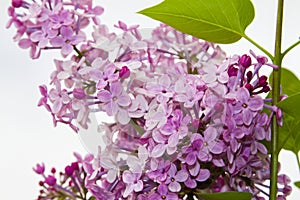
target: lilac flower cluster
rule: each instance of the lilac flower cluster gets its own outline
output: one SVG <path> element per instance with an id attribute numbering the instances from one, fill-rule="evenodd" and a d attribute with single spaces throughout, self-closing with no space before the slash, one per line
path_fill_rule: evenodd
<path id="1" fill-rule="evenodd" d="M 91 196 L 88 192 L 87 188 L 89 183 L 86 180 L 87 173 L 92 169 L 92 162 L 95 156 L 91 155 L 87 155 L 84 159 L 79 154 L 75 153 L 74 154 L 77 159 L 77 162 L 73 162 L 69 165 L 65 167 L 64 171 L 58 172 L 54 167 L 50 169 L 50 173 L 48 176 L 45 172 L 45 167 L 44 163 L 35 165 L 37 166 L 32 169 L 39 175 L 42 176 L 42 180 L 38 182 L 41 188 L 40 193 L 37 199 L 39 200 L 54 199 L 73 199 L 71 200 L 80 199 L 88 199 L 89 196 Z"/>
<path id="2" fill-rule="evenodd" d="M 83 164 L 82 170 L 72 165 L 66 168 L 65 174 L 75 179 L 72 183 L 80 182 L 85 189 L 96 199 L 137 199 L 141 200 L 172 199 L 192 199 L 202 193 L 210 193 L 230 191 L 241 191 L 253 193 L 253 199 L 263 199 L 268 197 L 266 182 L 270 176 L 269 166 L 270 160 L 267 149 L 262 141 L 270 141 L 270 117 L 264 112 L 264 108 L 270 108 L 281 122 L 281 111 L 267 105 L 261 95 L 270 91 L 266 76 L 260 74 L 260 68 L 267 66 L 276 67 L 268 63 L 265 57 L 256 55 L 252 52 L 248 55 L 227 57 L 220 47 L 177 31 L 165 25 L 161 25 L 154 29 L 150 38 L 144 39 L 136 26 L 128 26 L 121 21 L 115 26 L 123 32 L 120 36 L 110 32 L 96 17 L 102 13 L 102 7 L 92 7 L 92 0 L 43 0 L 40 4 L 35 1 L 31 4 L 22 0 L 14 0 L 9 12 L 11 19 L 8 25 L 15 24 L 18 30 L 15 38 L 21 47 L 31 47 L 31 57 L 38 58 L 41 49 L 59 48 L 63 56 L 71 55 L 69 59 L 55 61 L 56 69 L 51 75 L 51 90 L 44 85 L 40 86 L 42 97 L 39 102 L 39 106 L 43 106 L 51 113 L 55 125 L 59 123 L 68 124 L 76 133 L 80 128 L 88 128 L 91 114 L 102 111 L 115 119 L 114 123 L 103 123 L 99 126 L 105 142 L 94 159 L 80 160 Z M 48 196 L 40 195 L 41 199 L 51 199 L 58 189 L 54 176 L 45 176 L 42 186 L 47 185 Z M 279 190 L 278 199 L 284 199 L 291 191 L 288 178 L 284 175 L 279 175 L 279 184 L 284 186 Z M 95 24 L 91 39 L 87 39 L 82 30 L 92 18 Z M 84 174 L 84 178 L 71 176 L 75 172 Z M 44 174 L 39 165 L 36 170 L 38 174 Z M 23 14 L 16 13 L 20 9 L 26 10 Z"/>
<path id="3" fill-rule="evenodd" d="M 101 6 L 92 7 L 92 0 L 72 0 L 68 1 L 58 0 L 42 0 L 29 2 L 25 0 L 12 0 L 12 6 L 8 8 L 8 13 L 11 18 L 7 25 L 8 29 L 12 24 L 18 29 L 14 39 L 20 47 L 25 49 L 29 48 L 31 58 L 37 58 L 40 56 L 41 50 L 50 49 L 60 49 L 63 56 L 69 55 L 73 50 L 74 46 L 84 41 L 86 37 L 84 32 L 82 30 L 89 25 L 91 20 L 95 25 L 99 24 L 98 16 L 102 14 L 104 10 Z"/>

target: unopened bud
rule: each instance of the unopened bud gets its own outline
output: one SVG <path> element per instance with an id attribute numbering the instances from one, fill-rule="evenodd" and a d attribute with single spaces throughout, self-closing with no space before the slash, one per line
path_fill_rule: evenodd
<path id="1" fill-rule="evenodd" d="M 119 73 L 119 77 L 123 79 L 125 79 L 129 77 L 130 75 L 130 71 L 128 67 L 127 66 L 123 66 L 120 70 Z"/>
<path id="2" fill-rule="evenodd" d="M 241 66 L 245 67 L 243 68 L 248 68 L 251 64 L 251 57 L 245 54 L 244 54 L 239 60 L 238 64 Z"/>

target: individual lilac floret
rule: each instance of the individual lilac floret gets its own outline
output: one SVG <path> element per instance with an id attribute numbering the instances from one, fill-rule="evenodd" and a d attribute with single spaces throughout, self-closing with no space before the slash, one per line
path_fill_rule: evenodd
<path id="1" fill-rule="evenodd" d="M 102 102 L 104 103 L 103 108 L 106 111 L 109 116 L 113 116 L 115 115 L 117 116 L 117 120 L 122 124 L 126 124 L 129 122 L 130 118 L 129 118 L 127 110 L 125 110 L 126 107 L 130 105 L 131 101 L 130 97 L 123 90 L 121 83 L 117 82 L 113 83 L 112 83 L 110 87 L 110 91 L 106 90 L 99 91 L 97 95 L 98 99 Z"/>
<path id="2" fill-rule="evenodd" d="M 167 171 L 168 176 L 165 182 L 165 184 L 167 184 L 170 191 L 173 192 L 179 192 L 181 188 L 180 184 L 178 183 L 186 181 L 188 179 L 188 175 L 187 171 L 183 170 L 177 171 L 176 166 L 173 164 L 171 164 L 171 166 L 168 172 Z"/>
<path id="3" fill-rule="evenodd" d="M 80 35 L 74 35 L 72 28 L 64 26 L 63 25 L 60 29 L 60 36 L 58 36 L 50 40 L 50 43 L 55 47 L 61 47 L 61 54 L 64 56 L 66 56 L 70 54 L 73 50 L 73 45 L 76 45 L 81 42 L 84 41 L 84 37 Z"/>
<path id="4" fill-rule="evenodd" d="M 253 118 L 256 114 L 258 112 L 263 108 L 264 103 L 261 97 L 258 96 L 252 97 L 251 98 L 248 90 L 244 88 L 241 88 L 237 91 L 236 96 L 237 101 L 236 103 L 233 107 L 233 111 L 236 115 L 237 113 L 239 117 L 241 117 L 244 124 L 249 126 L 251 123 Z"/>
<path id="5" fill-rule="evenodd" d="M 44 174 L 45 168 L 45 167 L 44 163 L 40 164 L 37 164 L 35 168 L 32 169 L 38 174 Z"/>
<path id="6" fill-rule="evenodd" d="M 178 196 L 174 193 L 168 191 L 168 187 L 164 184 L 160 184 L 157 189 L 157 193 L 151 194 L 149 195 L 148 200 L 177 200 L 178 198 Z"/>

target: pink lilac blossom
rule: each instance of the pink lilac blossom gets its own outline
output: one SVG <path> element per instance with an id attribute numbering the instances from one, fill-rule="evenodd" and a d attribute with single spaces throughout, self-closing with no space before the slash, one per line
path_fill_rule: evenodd
<path id="1" fill-rule="evenodd" d="M 279 124 L 282 120 L 282 111 L 276 107 L 269 106 L 260 94 L 270 91 L 266 76 L 261 75 L 260 69 L 266 66 L 276 67 L 269 63 L 265 57 L 256 55 L 251 51 L 249 55 L 227 57 L 220 47 L 185 34 L 163 24 L 153 30 L 150 38 L 143 38 L 137 25 L 129 26 L 120 20 L 115 27 L 123 32 L 120 36 L 110 31 L 97 17 L 103 13 L 103 7 L 94 6 L 91 0 L 55 0 L 41 1 L 13 0 L 9 12 L 10 19 L 7 26 L 15 25 L 17 31 L 14 39 L 21 48 L 30 48 L 32 58 L 38 58 L 42 50 L 59 49 L 64 58 L 63 60 L 55 59 L 56 70 L 52 73 L 50 86 L 43 85 L 39 87 L 42 96 L 37 105 L 45 107 L 52 116 L 54 124 L 61 123 L 68 125 L 76 132 L 90 126 L 90 115 L 95 112 L 103 112 L 112 117 L 114 122 L 101 124 L 99 129 L 104 135 L 105 146 L 101 147 L 97 155 L 89 155 L 83 158 L 75 153 L 77 161 L 66 166 L 65 170 L 58 175 L 54 170 L 46 176 L 44 164 L 37 164 L 33 171 L 42 176 L 40 184 L 42 189 L 38 199 L 54 199 L 59 197 L 88 199 L 134 199 L 145 200 L 168 199 L 173 200 L 197 198 L 198 188 L 209 193 L 232 191 L 251 192 L 253 199 L 267 199 L 268 195 L 265 191 L 268 187 L 270 158 L 264 143 L 270 141 L 270 116 L 262 108 L 269 108 L 272 115 L 276 115 Z M 291 193 L 290 181 L 286 175 L 278 175 L 279 188 L 278 199 L 284 199 Z M 94 26 L 90 37 L 83 32 L 88 25 Z"/>

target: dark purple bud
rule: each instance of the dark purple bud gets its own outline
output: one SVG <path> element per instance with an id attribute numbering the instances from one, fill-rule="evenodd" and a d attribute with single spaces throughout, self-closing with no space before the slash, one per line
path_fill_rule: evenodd
<path id="1" fill-rule="evenodd" d="M 22 6 L 23 2 L 23 0 L 12 0 L 12 6 L 16 8 L 18 8 Z"/>
<path id="2" fill-rule="evenodd" d="M 259 84 L 258 82 L 259 86 L 263 86 L 266 85 L 267 81 L 267 77 L 266 76 L 263 76 L 259 77 Z"/>
<path id="3" fill-rule="evenodd" d="M 233 76 L 237 76 L 238 70 L 239 69 L 235 68 L 232 64 L 231 66 L 229 66 L 228 70 L 228 74 L 230 77 Z"/>
<path id="4" fill-rule="evenodd" d="M 73 162 L 71 165 L 71 167 L 72 167 L 74 171 L 79 171 L 79 166 L 77 162 Z"/>
<path id="5" fill-rule="evenodd" d="M 39 186 L 44 186 L 44 182 L 43 181 L 39 181 Z"/>
<path id="6" fill-rule="evenodd" d="M 49 185 L 50 186 L 54 186 L 56 183 L 56 178 L 53 176 L 50 175 L 45 179 L 45 183 Z"/>
<path id="7" fill-rule="evenodd" d="M 73 92 L 73 96 L 78 99 L 83 99 L 87 96 L 86 95 L 83 89 L 81 88 L 74 88 Z"/>
<path id="8" fill-rule="evenodd" d="M 51 171 L 51 173 L 54 173 L 52 174 L 56 173 L 56 169 L 54 168 L 52 168 Z"/>
<path id="9" fill-rule="evenodd" d="M 68 184 L 70 187 L 73 186 L 73 183 L 71 179 L 68 183 Z"/>
<path id="10" fill-rule="evenodd" d="M 253 86 L 252 85 L 248 83 L 248 84 L 245 85 L 245 88 L 248 89 L 249 93 L 250 92 L 253 90 Z"/>
<path id="11" fill-rule="evenodd" d="M 128 67 L 127 66 L 123 66 L 120 70 L 119 73 L 119 77 L 123 79 L 125 79 L 129 77 L 130 75 L 130 71 Z"/>
<path id="12" fill-rule="evenodd" d="M 65 173 L 67 176 L 71 176 L 73 174 L 74 170 L 74 168 L 70 166 L 66 166 L 65 169 Z"/>
<path id="13" fill-rule="evenodd" d="M 247 83 L 251 83 L 250 82 L 252 79 L 253 75 L 252 71 L 248 71 L 246 74 L 247 78 Z"/>
<path id="14" fill-rule="evenodd" d="M 45 170 L 45 166 L 43 162 L 42 164 L 36 164 L 36 168 L 33 168 L 34 171 L 38 174 L 43 174 Z"/>
<path id="15" fill-rule="evenodd" d="M 245 68 L 249 68 L 247 67 L 251 66 L 251 57 L 245 54 L 239 59 L 238 63 L 240 67 L 241 66 Z"/>
<path id="16" fill-rule="evenodd" d="M 266 84 L 263 88 L 262 92 L 266 93 L 270 91 L 270 87 L 267 85 Z"/>

